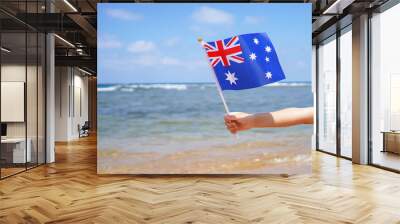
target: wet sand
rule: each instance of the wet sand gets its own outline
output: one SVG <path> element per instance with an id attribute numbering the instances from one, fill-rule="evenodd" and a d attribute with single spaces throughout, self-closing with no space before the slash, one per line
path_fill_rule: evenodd
<path id="1" fill-rule="evenodd" d="M 98 173 L 101 174 L 290 174 L 298 174 L 311 172 L 310 161 L 311 161 L 310 146 L 310 136 L 305 136 L 283 141 L 262 141 L 248 142 L 226 145 L 217 145 L 210 147 L 179 150 L 164 153 L 152 151 L 140 152 L 134 152 L 117 149 L 100 149 L 98 152 Z"/>

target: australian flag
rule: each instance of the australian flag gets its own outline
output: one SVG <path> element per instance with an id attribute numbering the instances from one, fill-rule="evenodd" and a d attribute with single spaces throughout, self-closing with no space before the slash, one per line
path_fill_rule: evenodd
<path id="1" fill-rule="evenodd" d="M 266 33 L 253 33 L 236 36 L 222 40 L 218 40 L 213 42 L 202 42 L 202 44 L 205 49 L 211 65 L 214 70 L 222 90 L 239 90 L 259 87 L 267 84 L 277 82 L 286 78 L 279 62 L 277 54 L 273 45 Z"/>

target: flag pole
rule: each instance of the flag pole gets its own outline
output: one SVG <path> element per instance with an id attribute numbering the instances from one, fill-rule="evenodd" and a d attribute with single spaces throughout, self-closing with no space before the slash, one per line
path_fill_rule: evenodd
<path id="1" fill-rule="evenodd" d="M 229 114 L 230 112 L 230 111 L 226 102 L 223 94 L 222 89 L 218 80 L 217 76 L 215 72 L 212 68 L 211 64 L 207 56 L 207 54 L 205 54 L 206 59 L 208 62 L 211 69 L 213 73 L 213 76 L 217 86 L 218 92 L 219 94 L 225 109 L 226 114 Z M 201 37 L 197 39 L 199 40 L 198 41 L 202 46 L 204 49 L 204 46 L 202 44 L 203 40 Z M 237 140 L 238 136 L 237 133 L 233 133 L 234 136 Z"/>
<path id="2" fill-rule="evenodd" d="M 213 73 L 214 78 L 217 85 L 218 92 L 223 103 L 226 113 L 229 114 L 230 112 L 227 104 L 224 97 L 221 87 L 215 72 L 212 68 L 211 64 L 207 56 L 208 55 L 205 55 L 207 60 L 209 63 L 211 69 Z M 198 39 L 198 42 L 202 45 L 203 49 L 204 47 L 202 44 L 203 40 L 200 36 Z"/>

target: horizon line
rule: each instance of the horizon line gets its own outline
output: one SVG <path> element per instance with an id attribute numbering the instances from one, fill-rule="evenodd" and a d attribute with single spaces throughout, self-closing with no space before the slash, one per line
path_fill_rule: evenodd
<path id="1" fill-rule="evenodd" d="M 120 84 L 213 84 L 216 82 L 105 82 L 103 83 L 97 83 L 97 85 L 101 85 Z M 313 81 L 309 80 L 311 81 L 297 80 L 299 81 L 280 81 L 280 83 L 294 83 L 299 82 L 306 83 L 310 83 Z"/>

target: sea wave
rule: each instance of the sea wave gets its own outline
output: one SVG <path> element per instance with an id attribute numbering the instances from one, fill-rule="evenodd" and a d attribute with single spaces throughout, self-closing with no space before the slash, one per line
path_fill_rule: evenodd
<path id="1" fill-rule="evenodd" d="M 216 88 L 216 84 L 203 84 L 199 85 L 200 87 L 200 89 L 205 90 L 203 89 L 210 88 Z"/>
<path id="2" fill-rule="evenodd" d="M 265 86 L 266 87 L 297 87 L 310 86 L 311 84 L 312 83 L 304 82 L 275 82 L 277 83 L 272 83 Z"/>
<path id="3" fill-rule="evenodd" d="M 98 92 L 110 92 L 117 91 L 128 92 L 132 92 L 138 89 L 155 89 L 174 90 L 185 90 L 189 87 L 185 84 L 129 84 L 127 85 L 118 85 L 106 86 L 98 87 Z"/>
<path id="4" fill-rule="evenodd" d="M 165 83 L 163 84 L 123 84 L 125 85 L 120 84 L 99 86 L 98 88 L 98 92 L 111 92 L 116 91 L 127 92 L 131 92 L 142 89 L 142 90 L 157 89 L 168 90 L 183 91 L 189 88 L 199 88 L 202 90 L 210 88 L 215 88 L 217 84 L 211 83 L 207 83 L 179 84 Z M 276 82 L 278 83 L 273 83 L 263 86 L 266 87 L 303 87 L 312 85 L 308 82 Z"/>
<path id="5" fill-rule="evenodd" d="M 123 92 L 132 92 L 136 90 L 133 88 L 128 88 L 125 87 L 118 89 Z"/>
<path id="6" fill-rule="evenodd" d="M 128 86 L 135 89 L 141 89 L 139 88 L 146 89 L 157 89 L 174 90 L 185 90 L 187 89 L 187 85 L 185 84 L 134 84 Z"/>
<path id="7" fill-rule="evenodd" d="M 99 87 L 97 88 L 98 92 L 110 92 L 118 90 L 120 87 L 120 85 L 117 85 L 113 86 Z"/>

